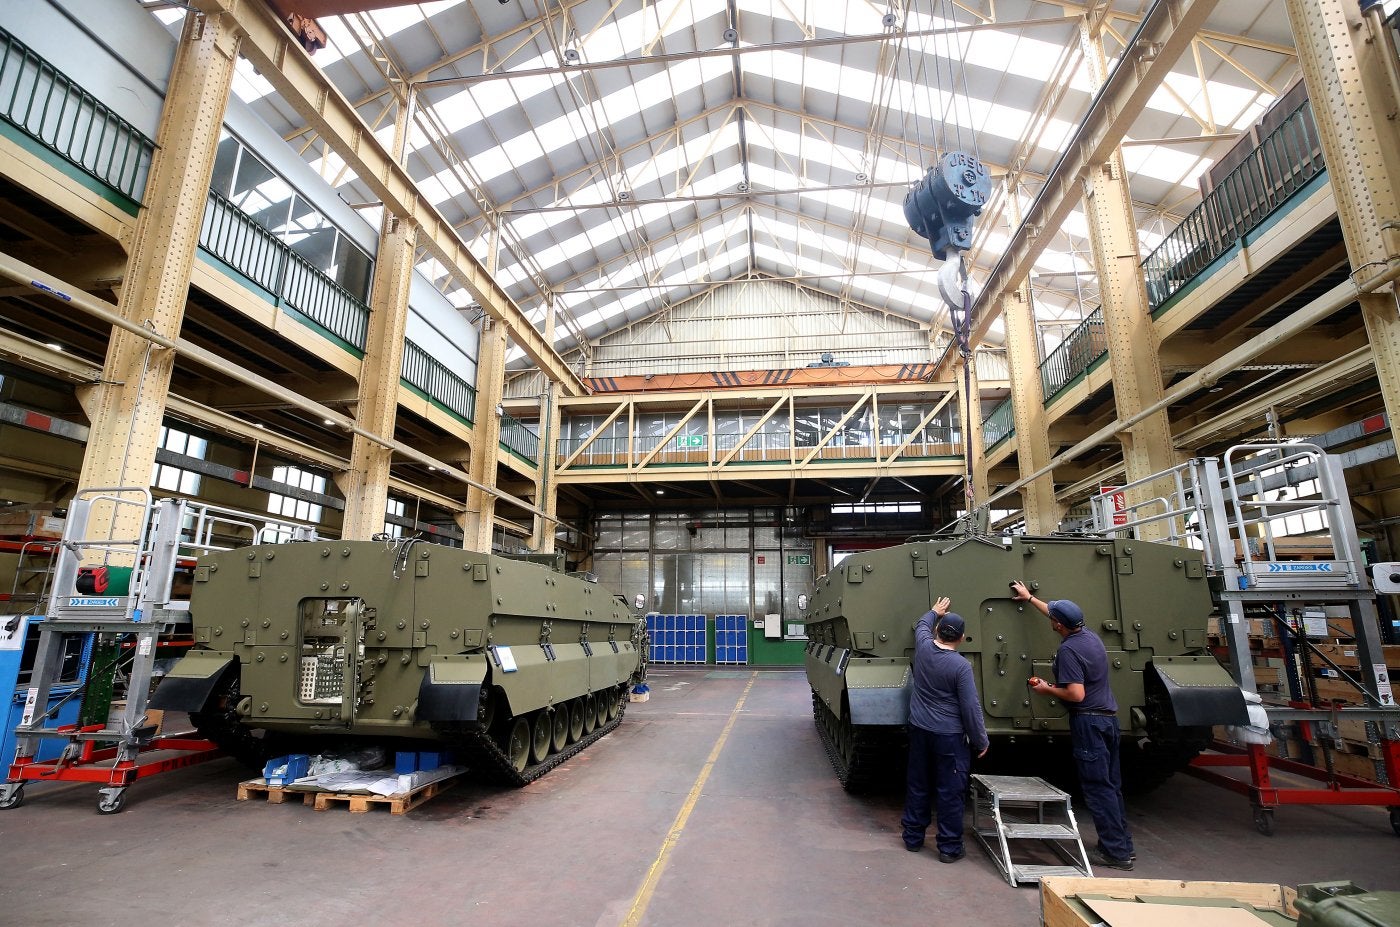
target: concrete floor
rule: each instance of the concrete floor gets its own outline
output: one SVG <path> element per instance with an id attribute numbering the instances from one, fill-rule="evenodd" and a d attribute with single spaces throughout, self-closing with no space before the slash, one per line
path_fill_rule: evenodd
<path id="1" fill-rule="evenodd" d="M 814 731 L 807 686 L 801 672 L 654 667 L 651 701 L 631 705 L 621 728 L 578 757 L 521 791 L 461 784 L 406 816 L 234 801 L 235 785 L 248 772 L 225 759 L 137 783 L 122 814 L 97 816 L 93 785 L 30 784 L 23 807 L 0 814 L 0 925 L 267 925 L 271 927 L 364 927 L 386 925 L 528 925 L 532 927 L 770 925 L 911 925 L 952 914 L 951 924 L 1034 925 L 1040 921 L 1037 890 L 1007 886 L 976 844 L 958 865 L 942 865 L 931 852 L 907 853 L 899 837 L 900 796 L 852 797 L 841 791 Z M 1282 808 L 1272 839 L 1256 834 L 1245 799 L 1182 775 L 1128 807 L 1140 858 L 1134 877 L 1297 883 L 1346 877 L 1373 890 L 1400 890 L 1400 844 L 1381 809 Z M 1093 839 L 1086 813 L 1079 812 L 1087 843 Z"/>

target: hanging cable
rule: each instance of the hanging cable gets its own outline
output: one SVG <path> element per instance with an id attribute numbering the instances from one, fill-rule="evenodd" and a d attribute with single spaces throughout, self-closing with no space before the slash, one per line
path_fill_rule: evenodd
<path id="1" fill-rule="evenodd" d="M 940 260 L 945 260 L 950 249 L 961 253 L 972 246 L 973 219 L 980 214 L 991 193 L 990 175 L 978 157 L 962 150 L 962 129 L 957 104 L 957 66 L 954 47 L 955 35 L 949 28 L 927 30 L 943 35 L 943 54 L 939 55 L 936 36 L 934 40 L 934 82 L 924 86 L 931 113 L 938 112 L 941 116 L 936 132 L 939 153 L 934 164 L 904 199 L 904 213 L 912 231 L 929 240 L 933 255 Z M 947 14 L 940 18 L 940 2 L 945 6 L 952 0 L 929 0 L 930 25 L 936 20 L 946 27 L 957 21 Z M 950 118 L 958 150 L 949 150 L 946 146 Z M 935 90 L 943 96 L 943 107 L 938 107 L 934 101 Z M 943 60 L 947 58 L 947 85 L 943 84 Z M 968 108 L 969 134 L 976 140 L 971 127 L 970 102 Z M 924 59 L 928 57 L 928 42 L 924 46 Z M 966 89 L 966 73 L 962 81 Z"/>
<path id="2" fill-rule="evenodd" d="M 970 343 L 972 300 L 969 283 L 969 275 L 965 258 L 961 253 L 958 257 L 962 302 L 962 312 L 949 311 L 963 364 L 964 479 L 967 511 L 970 516 L 976 504 L 976 487 L 974 479 L 974 465 L 972 429 L 980 426 L 980 415 L 973 417 L 972 377 L 971 372 L 972 355 Z"/>

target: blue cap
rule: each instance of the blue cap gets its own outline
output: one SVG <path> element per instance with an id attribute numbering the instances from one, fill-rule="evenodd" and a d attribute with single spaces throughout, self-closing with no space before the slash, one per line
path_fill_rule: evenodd
<path id="1" fill-rule="evenodd" d="M 936 622 L 935 631 L 942 640 L 956 640 L 964 636 L 965 630 L 965 621 L 958 613 L 949 612 Z"/>
<path id="2" fill-rule="evenodd" d="M 1070 600 L 1054 600 L 1047 603 L 1047 608 L 1050 616 L 1061 624 L 1067 627 L 1078 627 L 1084 624 L 1085 617 L 1081 608 L 1074 602 Z"/>

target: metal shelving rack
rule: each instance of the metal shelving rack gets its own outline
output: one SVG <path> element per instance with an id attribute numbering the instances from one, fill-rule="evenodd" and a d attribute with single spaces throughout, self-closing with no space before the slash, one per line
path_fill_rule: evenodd
<path id="1" fill-rule="evenodd" d="M 0 784 L 0 809 L 16 808 L 23 800 L 25 783 L 35 780 L 99 782 L 98 813 L 111 814 L 123 810 L 127 790 L 136 779 L 202 762 L 220 755 L 214 743 L 189 735 L 155 737 L 156 725 L 148 723 L 147 707 L 158 643 L 166 635 L 188 622 L 188 602 L 173 601 L 171 593 L 176 567 L 201 553 L 227 548 L 214 545 L 215 530 L 247 532 L 254 544 L 265 540 L 308 540 L 315 536 L 298 524 L 253 519 L 243 513 L 171 498 L 154 503 L 149 490 L 138 486 L 81 490 L 70 505 L 64 536 L 57 549 L 52 584 L 23 715 L 15 733 L 15 753 L 5 782 Z M 48 725 L 58 706 L 50 704 L 50 690 L 60 675 L 65 643 L 77 635 L 85 639 L 85 655 L 92 641 L 107 641 L 111 653 L 131 652 L 125 680 L 127 699 L 119 712 L 109 712 L 110 694 L 102 698 L 93 689 L 94 674 L 89 670 L 82 693 L 100 704 L 83 708 L 90 720 L 102 716 L 103 723 Z M 85 567 L 130 569 L 130 581 L 110 595 L 98 590 L 80 591 L 79 576 Z M 47 738 L 66 742 L 56 760 L 38 761 L 38 745 Z M 139 525 L 131 536 L 118 534 L 122 524 Z M 156 750 L 167 753 L 163 758 L 141 757 Z"/>
<path id="2" fill-rule="evenodd" d="M 1198 458 L 1120 488 L 1126 499 L 1147 498 L 1125 505 L 1106 495 L 1093 498 L 1094 530 L 1107 535 L 1169 541 L 1202 550 L 1207 572 L 1217 582 L 1232 675 L 1243 690 L 1258 693 L 1245 617 L 1248 606 L 1302 604 L 1345 605 L 1351 617 L 1361 669 L 1355 684 L 1366 704 L 1361 707 L 1316 706 L 1297 697 L 1284 705 L 1265 705 L 1270 722 L 1297 722 L 1329 729 L 1344 718 L 1367 722 L 1378 783 L 1270 755 L 1260 743 L 1237 748 L 1217 743 L 1218 753 L 1196 757 L 1191 770 L 1196 776 L 1250 796 L 1257 830 L 1272 835 L 1274 808 L 1283 804 L 1388 806 L 1392 826 L 1400 836 L 1400 720 L 1381 645 L 1374 594 L 1367 577 L 1339 459 L 1308 443 L 1261 442 L 1234 446 L 1220 458 Z M 1273 528 L 1280 518 L 1313 514 L 1332 549 L 1329 556 L 1308 562 L 1283 558 Z M 1276 786 L 1269 775 L 1273 768 L 1320 781 L 1317 789 Z M 1289 490 L 1316 480 L 1317 492 L 1289 499 Z M 1218 772 L 1216 766 L 1248 769 L 1248 782 Z"/>

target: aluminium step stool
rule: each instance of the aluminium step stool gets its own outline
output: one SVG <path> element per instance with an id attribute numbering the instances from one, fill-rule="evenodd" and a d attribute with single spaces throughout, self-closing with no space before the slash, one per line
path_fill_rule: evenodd
<path id="1" fill-rule="evenodd" d="M 1093 876 L 1085 848 L 1078 832 L 1069 794 L 1036 777 L 1019 777 L 974 774 L 971 778 L 973 795 L 973 829 L 978 839 L 1011 885 L 1037 881 L 1046 876 Z M 1036 841 L 1038 846 L 1048 847 L 1064 865 L 1013 862 L 1010 841 L 1019 841 Z"/>

